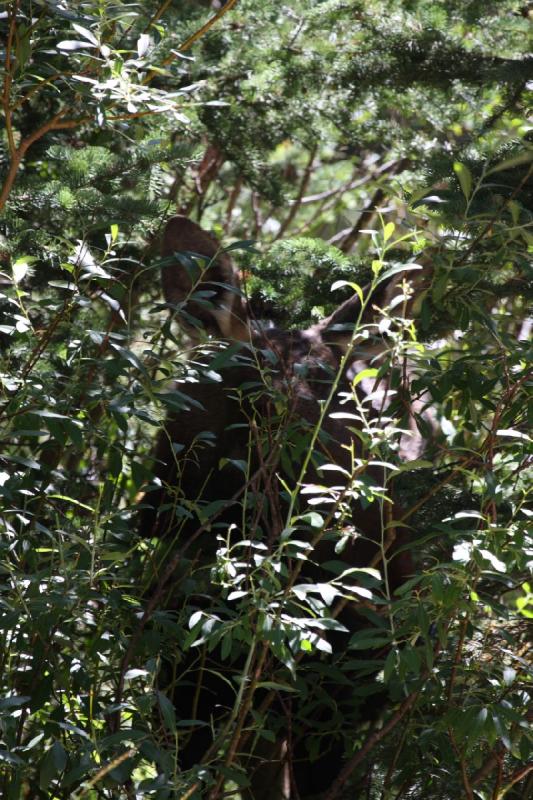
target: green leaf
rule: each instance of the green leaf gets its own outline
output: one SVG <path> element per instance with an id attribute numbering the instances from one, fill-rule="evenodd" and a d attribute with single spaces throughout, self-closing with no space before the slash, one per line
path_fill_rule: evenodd
<path id="1" fill-rule="evenodd" d="M 147 670 L 138 668 L 133 668 L 126 671 L 124 678 L 126 680 L 132 680 L 138 677 L 145 677 L 150 674 Z"/>
<path id="2" fill-rule="evenodd" d="M 146 375 L 146 371 L 144 366 L 137 356 L 130 350 L 126 348 L 121 347 L 115 344 L 110 345 L 129 363 L 133 366 L 137 368 L 143 375 Z"/>
<path id="3" fill-rule="evenodd" d="M 87 505 L 81 502 L 74 498 L 69 497 L 64 495 L 56 494 L 51 494 L 47 496 L 52 499 L 57 499 L 68 503 L 81 508 L 94 514 L 94 509 Z"/>
<path id="4" fill-rule="evenodd" d="M 377 368 L 366 368 L 357 373 L 355 377 L 352 382 L 354 389 L 360 382 L 366 378 L 373 378 L 377 377 L 379 373 Z"/>
<path id="5" fill-rule="evenodd" d="M 19 71 L 23 72 L 24 68 L 29 60 L 32 52 L 31 41 L 31 32 L 32 26 L 19 23 L 17 27 L 17 34 L 15 43 L 16 49 L 17 66 Z"/>
<path id="6" fill-rule="evenodd" d="M 396 673 L 398 665 L 398 654 L 395 649 L 391 649 L 386 658 L 383 673 L 384 682 L 388 683 L 392 675 Z"/>
<path id="7" fill-rule="evenodd" d="M 292 686 L 288 684 L 279 682 L 271 681 L 261 681 L 257 683 L 257 688 L 271 689 L 293 693 L 297 692 L 298 690 Z"/>
<path id="8" fill-rule="evenodd" d="M 392 222 L 390 222 L 385 225 L 383 232 L 384 242 L 386 242 L 390 239 L 394 232 L 396 225 Z"/>
<path id="9" fill-rule="evenodd" d="M 507 687 L 513 684 L 516 678 L 517 673 L 515 669 L 507 665 L 503 670 L 503 682 Z"/>
<path id="10" fill-rule="evenodd" d="M 244 240 L 238 241 L 232 244 L 225 248 L 223 248 L 222 252 L 229 252 L 237 250 L 241 250 L 254 253 L 257 253 L 258 251 L 255 246 L 258 243 L 253 239 L 248 240 Z"/>
<path id="11" fill-rule="evenodd" d="M 406 644 L 405 649 L 400 652 L 400 657 L 401 661 L 405 666 L 408 672 L 417 676 L 420 674 L 421 664 L 421 657 L 416 647 Z"/>
<path id="12" fill-rule="evenodd" d="M 13 278 L 14 283 L 17 284 L 21 282 L 25 278 L 28 273 L 30 266 L 36 260 L 34 257 L 22 256 L 14 262 L 12 266 Z"/>
<path id="13" fill-rule="evenodd" d="M 472 177 L 470 172 L 466 166 L 459 162 L 454 162 L 453 168 L 458 178 L 461 188 L 466 199 L 468 200 L 471 194 L 472 188 Z"/>
<path id="14" fill-rule="evenodd" d="M 58 50 L 71 51 L 75 51 L 88 48 L 97 46 L 87 40 L 86 41 L 74 40 L 63 40 L 58 42 L 56 46 Z"/>
<path id="15" fill-rule="evenodd" d="M 248 473 L 249 465 L 247 461 L 242 459 L 238 459 L 226 458 L 224 457 L 220 459 L 218 467 L 221 471 L 225 465 L 229 464 L 233 466 L 240 471 L 245 475 Z"/>
<path id="16" fill-rule="evenodd" d="M 331 292 L 335 291 L 340 288 L 347 286 L 351 288 L 357 295 L 362 305 L 364 301 L 363 291 L 360 286 L 356 283 L 345 280 L 338 280 L 333 283 L 331 287 Z"/>
<path id="17" fill-rule="evenodd" d="M 527 434 L 523 432 L 517 430 L 511 429 L 498 429 L 495 433 L 499 436 L 511 438 L 520 439 L 527 442 L 531 442 L 531 437 Z"/>
<path id="18" fill-rule="evenodd" d="M 25 761 L 19 756 L 4 749 L 0 749 L 0 761 L 3 761 L 13 766 L 20 766 L 25 765 Z"/>
<path id="19" fill-rule="evenodd" d="M 166 696 L 161 691 L 156 691 L 156 695 L 158 703 L 162 716 L 165 728 L 171 732 L 176 732 L 176 719 L 174 706 Z"/>
<path id="20" fill-rule="evenodd" d="M 531 150 L 501 162 L 487 171 L 486 176 L 499 172 L 512 169 L 523 164 L 527 164 L 533 161 L 533 150 Z"/>
<path id="21" fill-rule="evenodd" d="M 506 564 L 502 561 L 493 553 L 485 549 L 479 549 L 478 551 L 482 557 L 490 563 L 494 570 L 498 572 L 503 573 L 507 572 L 507 568 Z"/>
<path id="22" fill-rule="evenodd" d="M 0 699 L 0 711 L 16 708 L 27 705 L 31 700 L 31 696 L 20 695 L 12 696 L 5 698 Z"/>
<path id="23" fill-rule="evenodd" d="M 335 586 L 327 583 L 317 583 L 316 588 L 324 602 L 327 606 L 331 606 L 335 598 L 339 593 Z"/>
<path id="24" fill-rule="evenodd" d="M 98 47 L 99 43 L 97 39 L 91 31 L 84 27 L 76 23 L 73 23 L 73 27 L 75 31 L 86 39 L 94 45 Z"/>
<path id="25" fill-rule="evenodd" d="M 39 774 L 39 787 L 44 790 L 47 789 L 52 781 L 58 774 L 64 770 L 67 764 L 67 754 L 62 744 L 57 740 L 46 753 L 41 762 Z"/>
<path id="26" fill-rule="evenodd" d="M 323 526 L 324 522 L 322 515 L 317 512 L 313 511 L 314 512 L 309 512 L 296 518 L 295 519 L 310 527 L 315 529 L 319 529 Z"/>
<path id="27" fill-rule="evenodd" d="M 229 658 L 232 648 L 232 640 L 231 629 L 225 633 L 222 639 L 221 652 L 221 658 L 224 662 Z"/>
<path id="28" fill-rule="evenodd" d="M 387 281 L 393 276 L 402 272 L 422 270 L 423 268 L 422 266 L 414 262 L 410 262 L 408 263 L 395 263 L 379 276 L 379 280 L 377 281 L 377 285 Z"/>
<path id="29" fill-rule="evenodd" d="M 380 648 L 386 645 L 390 644 L 391 638 L 390 634 L 381 630 L 369 630 L 365 631 L 360 631 L 354 634 L 351 638 L 348 646 L 349 648 L 358 650 L 375 649 Z"/>

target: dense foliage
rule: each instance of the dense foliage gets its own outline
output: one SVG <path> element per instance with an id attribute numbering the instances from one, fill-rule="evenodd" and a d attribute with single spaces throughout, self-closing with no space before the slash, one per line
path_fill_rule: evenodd
<path id="1" fill-rule="evenodd" d="M 377 798 L 523 798 L 533 791 L 529 622 L 533 616 L 531 565 L 531 350 L 527 303 L 531 301 L 532 147 L 525 105 L 533 71 L 527 38 L 532 13 L 523 1 L 343 0 L 276 2 L 149 2 L 12 0 L 1 5 L 4 127 L 0 160 L 1 457 L 0 464 L 0 794 L 6 798 L 220 797 L 224 791 L 245 793 L 249 777 L 237 753 L 248 754 L 255 736 L 271 742 L 286 724 L 279 710 L 296 691 L 301 702 L 317 673 L 341 685 L 347 660 L 360 671 L 356 694 L 361 699 L 378 689 L 390 699 L 379 719 L 360 724 L 357 710 L 335 722 L 348 751 L 345 770 L 326 797 Z M 411 392 L 430 399 L 440 426 L 425 459 L 405 466 L 396 456 L 397 429 L 367 431 L 368 460 L 390 462 L 386 492 L 401 498 L 402 524 L 410 526 L 417 575 L 393 597 L 374 575 L 359 590 L 371 602 L 368 630 L 355 634 L 345 655 L 327 644 L 338 600 L 351 591 L 332 567 L 331 581 L 292 592 L 294 556 L 325 522 L 304 500 L 288 526 L 299 530 L 291 549 L 255 544 L 253 592 L 249 588 L 249 565 L 240 555 L 246 531 L 220 534 L 209 582 L 214 606 L 200 613 L 190 598 L 205 585 L 206 564 L 192 569 L 178 591 L 164 570 L 173 553 L 138 530 L 137 504 L 152 480 L 151 454 L 157 430 L 183 400 L 168 379 L 190 376 L 186 345 L 161 301 L 157 236 L 166 218 L 178 210 L 214 229 L 238 261 L 255 316 L 286 327 L 307 325 L 328 313 L 352 290 L 399 263 L 418 263 L 432 280 L 416 301 L 412 318 L 392 309 L 381 329 L 388 343 L 387 365 L 401 369 L 408 355 L 414 377 Z M 180 719 L 169 697 L 191 687 L 179 664 L 221 644 L 221 663 L 236 664 L 242 680 L 232 682 L 235 702 L 202 765 L 181 773 L 178 752 L 195 721 Z M 307 735 L 312 755 L 324 748 L 330 729 Z M 387 508 L 385 496 L 366 497 Z"/>

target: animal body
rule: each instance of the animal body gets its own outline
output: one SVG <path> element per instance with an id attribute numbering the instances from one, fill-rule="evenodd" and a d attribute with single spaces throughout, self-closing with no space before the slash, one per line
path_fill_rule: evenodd
<path id="1" fill-rule="evenodd" d="M 358 722 L 368 720 L 383 694 L 374 678 L 384 650 L 349 650 L 352 637 L 370 627 L 388 632 L 387 610 L 396 590 L 414 571 L 406 534 L 394 526 L 395 509 L 385 484 L 388 471 L 372 454 L 376 439 L 390 422 L 390 381 L 376 372 L 384 345 L 378 329 L 381 308 L 388 307 L 402 289 L 399 282 L 379 284 L 369 299 L 356 294 L 329 317 L 305 330 L 279 331 L 253 323 L 229 254 L 213 237 L 188 218 L 177 216 L 168 221 L 164 234 L 162 278 L 165 299 L 194 344 L 187 374 L 173 389 L 180 410 L 170 414 L 158 439 L 154 461 L 155 487 L 144 497 L 142 535 L 170 542 L 183 553 L 164 604 L 178 614 L 195 609 L 191 621 L 194 646 L 185 641 L 179 664 L 167 664 L 169 691 L 179 719 L 187 720 L 181 753 L 182 770 L 209 769 L 212 764 L 238 765 L 248 785 L 242 793 L 256 800 L 309 799 L 327 791 L 339 771 Z M 422 443 L 409 406 L 403 435 L 396 435 L 396 445 L 404 456 L 418 456 Z M 214 777 L 210 785 L 211 797 L 222 796 L 222 783 Z M 271 733 L 262 739 L 262 726 Z"/>

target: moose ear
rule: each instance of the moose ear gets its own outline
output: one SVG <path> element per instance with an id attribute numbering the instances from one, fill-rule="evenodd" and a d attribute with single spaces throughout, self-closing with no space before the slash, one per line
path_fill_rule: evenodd
<path id="1" fill-rule="evenodd" d="M 383 316 L 382 311 L 386 309 L 402 308 L 403 303 L 407 303 L 407 315 L 411 314 L 415 298 L 418 291 L 420 280 L 417 275 L 413 282 L 410 277 L 409 283 L 414 282 L 415 286 L 410 289 L 408 298 L 404 294 L 403 278 L 401 273 L 377 285 L 368 299 L 369 286 L 363 289 L 363 295 L 367 300 L 363 312 L 360 294 L 355 294 L 339 306 L 330 316 L 319 323 L 320 335 L 325 343 L 346 349 L 350 343 L 353 331 L 353 327 L 359 320 L 360 326 L 371 326 L 369 344 L 365 349 L 369 354 L 378 355 L 383 346 L 372 335 Z M 373 337 L 376 344 L 372 344 Z"/>
<path id="2" fill-rule="evenodd" d="M 165 262 L 162 268 L 162 281 L 164 296 L 168 303 L 181 306 L 184 313 L 178 318 L 181 325 L 195 339 L 202 328 L 209 334 L 230 340 L 249 341 L 250 333 L 246 308 L 240 292 L 238 278 L 230 257 L 222 251 L 217 239 L 185 216 L 174 216 L 167 222 L 163 236 L 162 253 Z"/>

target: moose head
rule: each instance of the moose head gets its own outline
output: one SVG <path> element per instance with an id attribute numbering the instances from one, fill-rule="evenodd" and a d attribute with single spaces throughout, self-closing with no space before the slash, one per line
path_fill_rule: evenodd
<path id="1" fill-rule="evenodd" d="M 404 429 L 394 432 L 394 400 L 379 321 L 391 306 L 412 302 L 405 284 L 396 277 L 375 287 L 371 297 L 358 291 L 327 318 L 305 330 L 270 330 L 253 321 L 230 257 L 213 237 L 185 216 L 170 218 L 164 233 L 162 279 L 166 302 L 193 344 L 188 372 L 169 395 L 174 406 L 160 434 L 155 454 L 155 485 L 144 499 L 143 536 L 175 539 L 185 554 L 168 601 L 176 609 L 187 592 L 203 655 L 184 655 L 180 668 L 190 675 L 189 691 L 174 690 L 173 701 L 182 718 L 205 723 L 193 728 L 182 754 L 183 769 L 207 763 L 228 745 L 227 760 L 241 750 L 252 759 L 245 764 L 255 798 L 306 798 L 328 788 L 339 769 L 344 754 L 342 723 L 336 724 L 346 706 L 346 720 L 369 717 L 361 698 L 345 689 L 359 679 L 342 661 L 349 638 L 376 619 L 413 568 L 405 530 L 394 528 L 395 506 L 385 495 L 389 469 L 377 455 L 380 437 L 389 453 L 396 448 L 400 458 L 418 456 L 423 443 L 414 419 L 421 407 L 397 403 Z M 219 600 L 226 604 L 266 584 L 258 593 L 265 606 L 229 649 L 210 634 L 218 625 L 202 628 L 202 621 L 220 619 Z M 290 684 L 299 663 L 308 672 L 316 668 L 316 687 L 300 702 L 271 700 L 257 686 Z M 253 720 L 270 713 L 278 729 L 277 746 L 246 745 Z M 341 693 L 320 666 L 329 636 L 336 642 L 335 668 L 343 673 Z M 287 624 L 286 603 L 307 606 L 307 623 Z M 223 573 L 230 551 L 239 563 L 239 574 Z M 282 730 L 291 714 L 293 738 L 289 746 Z M 315 736 L 321 741 L 319 758 L 309 744 Z M 371 604 L 376 592 L 382 605 Z"/>

